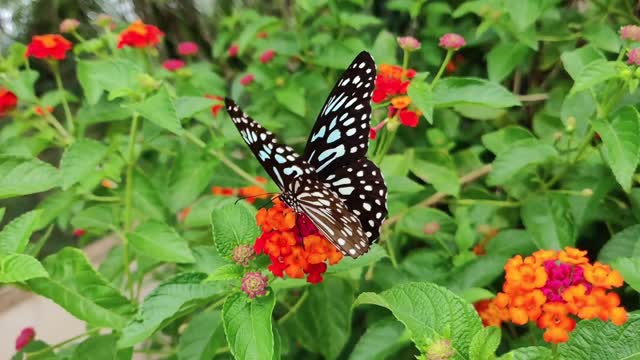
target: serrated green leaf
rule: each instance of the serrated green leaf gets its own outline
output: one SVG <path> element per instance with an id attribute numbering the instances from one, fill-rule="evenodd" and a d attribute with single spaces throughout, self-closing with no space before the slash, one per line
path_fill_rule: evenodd
<path id="1" fill-rule="evenodd" d="M 293 336 L 307 349 L 315 353 L 322 354 L 325 359 L 336 359 L 340 354 L 348 339 L 351 329 L 351 305 L 354 299 L 354 290 L 351 284 L 344 279 L 328 277 L 321 283 L 310 288 L 308 297 L 288 323 L 293 329 Z"/>
<path id="2" fill-rule="evenodd" d="M 43 262 L 44 267 L 49 273 L 49 277 L 28 280 L 28 285 L 33 292 L 50 299 L 62 307 L 77 318 L 97 327 L 106 327 L 116 329 L 122 329 L 126 323 L 126 316 L 130 315 L 133 309 L 132 304 L 99 273 L 95 271 L 82 251 L 78 249 L 67 247 L 56 253 L 45 258 Z"/>
<path id="3" fill-rule="evenodd" d="M 528 198 L 521 210 L 521 216 L 524 224 L 533 241 L 539 249 L 552 250 L 560 250 L 567 246 L 574 246 L 577 232 L 570 211 L 568 203 L 565 197 L 550 195 L 539 195 Z"/>
<path id="4" fill-rule="evenodd" d="M 73 350 L 70 360 L 83 360 L 87 359 L 98 360 L 117 360 L 121 359 L 119 355 L 127 351 L 131 351 L 133 349 L 119 350 L 115 346 L 118 338 L 118 334 L 110 334 L 108 335 L 99 335 L 90 337 L 78 344 Z"/>
<path id="5" fill-rule="evenodd" d="M 3 254 L 20 253 L 24 252 L 27 245 L 32 234 L 36 229 L 42 212 L 41 210 L 35 210 L 25 213 L 14 219 L 4 227 L 0 233 L 0 259 Z"/>
<path id="6" fill-rule="evenodd" d="M 283 107 L 296 114 L 302 117 L 304 117 L 306 113 L 306 107 L 305 88 L 298 88 L 294 86 L 288 86 L 284 88 L 275 91 L 275 98 Z"/>
<path id="7" fill-rule="evenodd" d="M 594 61 L 606 59 L 603 54 L 592 46 L 585 46 L 575 50 L 562 53 L 561 57 L 564 67 L 567 72 L 575 81 L 582 69 L 588 64 Z"/>
<path id="8" fill-rule="evenodd" d="M 241 203 L 239 204 L 229 204 L 218 209 L 214 209 L 211 214 L 211 220 L 214 242 L 219 254 L 226 258 L 230 258 L 234 248 L 242 244 L 253 244 L 255 240 L 260 234 L 260 229 L 256 224 L 254 208 L 248 206 Z"/>
<path id="9" fill-rule="evenodd" d="M 445 107 L 463 104 L 473 104 L 482 105 L 495 108 L 502 108 L 516 106 L 520 106 L 521 104 L 517 97 L 505 88 L 498 84 L 483 79 L 477 78 L 448 77 L 439 81 L 433 89 L 433 102 L 435 107 Z"/>
<path id="10" fill-rule="evenodd" d="M 640 355 L 640 341 L 638 341 L 638 334 L 640 334 L 640 313 L 631 313 L 625 323 L 619 327 L 610 322 L 604 322 L 600 320 L 583 320 L 579 322 L 574 330 L 571 334 L 568 342 L 559 345 L 559 354 L 563 359 L 580 360 L 585 360 L 608 359 L 613 355 L 618 359 L 633 359 Z"/>
<path id="11" fill-rule="evenodd" d="M 386 319 L 375 322 L 367 328 L 365 332 L 360 338 L 349 356 L 349 360 L 380 360 L 391 359 L 393 354 L 401 348 L 407 345 L 409 341 L 408 333 L 405 329 L 404 325 L 395 319 Z"/>
<path id="12" fill-rule="evenodd" d="M 134 232 L 127 235 L 131 245 L 138 253 L 156 260 L 165 262 L 186 263 L 194 262 L 195 260 L 189 248 L 187 241 L 182 238 L 173 228 L 161 222 L 155 221 L 149 221 L 136 228 Z"/>
<path id="13" fill-rule="evenodd" d="M 497 155 L 502 153 L 511 148 L 511 146 L 521 140 L 530 139 L 534 139 L 534 135 L 527 129 L 519 126 L 507 126 L 499 130 L 482 135 L 482 142 L 488 150 Z"/>
<path id="14" fill-rule="evenodd" d="M 113 206 L 107 205 L 95 205 L 82 210 L 72 218 L 71 223 L 76 229 L 80 229 L 102 231 L 115 229 L 118 220 L 115 218 Z"/>
<path id="15" fill-rule="evenodd" d="M 169 93 L 166 86 L 162 86 L 155 94 L 141 102 L 129 105 L 131 109 L 137 112 L 144 118 L 149 120 L 158 126 L 175 134 L 180 135 L 183 130 L 176 109 L 174 102 Z"/>
<path id="16" fill-rule="evenodd" d="M 489 80 L 498 83 L 508 77 L 518 65 L 522 64 L 529 52 L 528 47 L 522 44 L 514 43 L 498 43 L 487 55 L 487 67 Z"/>
<path id="17" fill-rule="evenodd" d="M 214 101 L 208 98 L 204 97 L 187 96 L 178 97 L 175 101 L 175 105 L 177 117 L 180 119 L 190 118 L 197 113 L 211 108 L 215 103 Z"/>
<path id="18" fill-rule="evenodd" d="M 486 246 L 486 252 L 490 255 L 504 255 L 508 257 L 511 257 L 518 254 L 529 254 L 533 252 L 537 249 L 530 234 L 527 231 L 518 229 L 505 229 L 500 231 L 497 235 L 488 242 Z"/>
<path id="19" fill-rule="evenodd" d="M 625 282 L 629 284 L 634 290 L 640 292 L 640 257 L 621 257 L 616 259 L 612 262 L 611 266 L 621 274 Z"/>
<path id="20" fill-rule="evenodd" d="M 39 73 L 34 70 L 23 70 L 17 72 L 15 77 L 8 77 L 5 83 L 6 87 L 14 93 L 15 93 L 20 101 L 31 102 L 36 102 L 37 100 L 35 93 L 34 86 L 39 77 Z"/>
<path id="21" fill-rule="evenodd" d="M 506 183 L 512 179 L 517 173 L 526 168 L 542 164 L 555 159 L 558 155 L 557 151 L 552 145 L 544 143 L 536 139 L 524 139 L 512 144 L 510 148 L 498 154 L 492 166 L 492 170 L 487 178 L 487 182 L 490 186 L 501 185 Z"/>
<path id="22" fill-rule="evenodd" d="M 37 209 L 42 211 L 36 229 L 42 229 L 48 225 L 59 216 L 63 216 L 72 206 L 76 197 L 73 191 L 58 191 L 47 194 L 49 195 L 42 201 L 38 204 Z"/>
<path id="23" fill-rule="evenodd" d="M 201 283 L 207 276 L 203 273 L 182 273 L 162 283 L 146 296 L 136 315 L 122 331 L 122 336 L 118 342 L 118 348 L 125 348 L 136 344 L 146 339 L 152 334 L 166 325 L 174 319 L 210 300 L 222 293 L 224 287 L 215 283 Z"/>
<path id="24" fill-rule="evenodd" d="M 499 360 L 552 360 L 552 354 L 551 349 L 541 346 L 532 346 L 528 347 L 524 347 L 513 350 L 501 356 L 500 356 Z"/>
<path id="25" fill-rule="evenodd" d="M 608 163 L 612 170 L 616 179 L 625 191 L 629 192 L 631 188 L 632 178 L 638 165 L 640 158 L 640 118 L 636 109 L 630 106 L 625 106 L 612 115 L 610 121 L 599 119 L 593 119 L 592 124 L 593 128 L 600 136 L 603 142 Z"/>
<path id="26" fill-rule="evenodd" d="M 274 335 L 272 327 L 272 314 L 275 304 L 275 296 L 272 290 L 265 296 L 261 296 L 251 300 L 243 292 L 237 292 L 229 296 L 226 300 L 223 307 L 222 314 L 224 328 L 231 354 L 238 359 L 272 360 L 274 355 Z"/>
<path id="27" fill-rule="evenodd" d="M 598 260 L 608 264 L 611 264 L 616 258 L 629 256 L 636 258 L 640 257 L 640 225 L 633 225 L 615 234 L 607 241 L 598 254 Z"/>
<path id="28" fill-rule="evenodd" d="M 421 158 L 413 160 L 410 168 L 413 173 L 422 180 L 433 185 L 437 191 L 458 197 L 460 185 L 454 162 L 450 156 L 444 152 L 436 150 L 426 150 L 419 153 Z"/>
<path id="29" fill-rule="evenodd" d="M 618 76 L 617 62 L 613 61 L 598 60 L 591 62 L 582 68 L 575 79 L 575 82 L 569 94 L 574 94 L 592 88 L 596 85 L 605 81 L 609 80 Z"/>
<path id="30" fill-rule="evenodd" d="M 104 145 L 96 140 L 86 139 L 79 139 L 66 149 L 60 162 L 60 168 L 62 175 L 62 189 L 66 190 L 89 174 L 95 171 L 101 160 L 107 155 L 108 148 Z"/>
<path id="31" fill-rule="evenodd" d="M 617 53 L 620 51 L 621 41 L 619 34 L 616 33 L 609 24 L 603 23 L 594 23 L 584 29 L 584 36 L 590 43 L 592 45 L 609 52 Z"/>
<path id="32" fill-rule="evenodd" d="M 474 335 L 470 343 L 469 358 L 471 360 L 480 360 L 495 359 L 495 352 L 500 343 L 501 335 L 501 331 L 499 327 L 489 326 L 490 327 L 485 327 Z"/>
<path id="33" fill-rule="evenodd" d="M 235 264 L 226 264 L 219 267 L 210 273 L 205 281 L 211 281 L 232 280 L 241 279 L 244 274 L 244 269 L 242 266 Z"/>
<path id="34" fill-rule="evenodd" d="M 6 156 L 0 156 L 0 199 L 13 197 L 42 192 L 57 186 L 60 184 L 60 174 L 58 170 L 52 166 L 38 159 L 29 159 Z"/>
<path id="35" fill-rule="evenodd" d="M 433 116 L 434 106 L 433 93 L 430 85 L 422 81 L 412 81 L 409 86 L 407 90 L 407 94 L 411 99 L 414 104 L 422 111 L 425 117 L 430 124 L 433 124 Z"/>
<path id="36" fill-rule="evenodd" d="M 430 208 L 415 207 L 410 209 L 399 221 L 397 226 L 397 230 L 411 235 L 415 237 L 427 240 L 432 240 L 440 242 L 453 241 L 453 234 L 456 228 L 456 224 L 449 215 L 439 210 Z M 425 224 L 438 224 L 439 227 L 435 233 L 429 234 L 425 233 Z"/>
<path id="37" fill-rule="evenodd" d="M 482 325 L 479 316 L 472 306 L 445 288 L 429 283 L 406 283 L 394 287 L 379 294 L 368 292 L 363 293 L 356 299 L 354 306 L 369 304 L 381 306 L 389 309 L 398 320 L 403 323 L 410 332 L 413 340 L 421 348 L 441 339 L 449 339 L 456 352 L 454 359 L 466 359 L 468 354 L 471 342 L 476 333 L 481 331 Z"/>
<path id="38" fill-rule="evenodd" d="M 188 326 L 180 338 L 177 350 L 177 355 L 179 360 L 206 360 L 214 358 L 216 350 L 225 346 L 226 342 L 224 334 L 224 328 L 222 324 L 221 311 L 212 311 L 210 312 L 204 312 L 197 315 L 190 321 Z"/>
<path id="39" fill-rule="evenodd" d="M 88 103 L 92 105 L 97 103 L 104 91 L 115 93 L 127 89 L 134 89 L 138 84 L 138 75 L 144 72 L 135 63 L 122 59 L 111 59 L 109 60 L 79 60 L 77 66 L 77 77 L 86 97 Z"/>
<path id="40" fill-rule="evenodd" d="M 135 172 L 133 179 L 133 199 L 134 207 L 139 210 L 146 217 L 159 221 L 165 220 L 167 210 L 162 197 L 152 182 L 141 172 Z"/>
<path id="41" fill-rule="evenodd" d="M 42 277 L 48 277 L 49 275 L 40 262 L 32 256 L 21 254 L 11 254 L 4 257 L 0 260 L 0 283 L 5 283 L 22 282 L 30 279 Z"/>

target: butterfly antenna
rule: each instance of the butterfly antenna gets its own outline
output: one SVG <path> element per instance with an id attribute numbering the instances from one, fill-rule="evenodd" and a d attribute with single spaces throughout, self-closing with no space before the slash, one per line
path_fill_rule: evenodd
<path id="1" fill-rule="evenodd" d="M 275 194 L 277 195 L 272 197 L 264 203 L 257 208 L 260 209 L 261 209 L 270 204 L 274 201 L 275 198 L 279 198 L 280 194 L 276 193 Z"/>
<path id="2" fill-rule="evenodd" d="M 274 195 L 279 193 L 271 192 L 273 193 L 266 193 L 254 195 L 246 196 L 242 196 L 238 197 L 238 199 L 233 203 L 236 204 L 241 200 L 245 200 L 246 199 L 258 197 L 268 195 Z"/>

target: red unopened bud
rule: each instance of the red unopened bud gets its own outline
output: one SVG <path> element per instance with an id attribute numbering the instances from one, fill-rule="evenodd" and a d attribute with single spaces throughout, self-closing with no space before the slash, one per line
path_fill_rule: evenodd
<path id="1" fill-rule="evenodd" d="M 76 237 L 80 237 L 86 234 L 86 230 L 81 228 L 78 228 L 73 230 L 73 236 Z"/>
<path id="2" fill-rule="evenodd" d="M 26 346 L 34 339 L 36 334 L 34 329 L 31 327 L 25 327 L 20 333 L 16 339 L 15 343 L 15 347 L 16 351 L 20 351 L 21 350 Z"/>

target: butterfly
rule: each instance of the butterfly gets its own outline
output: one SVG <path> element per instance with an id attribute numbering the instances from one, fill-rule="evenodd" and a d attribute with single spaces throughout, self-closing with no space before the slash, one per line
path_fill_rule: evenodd
<path id="1" fill-rule="evenodd" d="M 370 246 L 380 236 L 380 228 L 387 214 L 387 189 L 380 169 L 366 157 L 370 127 L 371 111 L 370 100 L 374 86 L 376 71 L 375 62 L 368 52 L 363 51 L 353 61 L 338 80 L 322 108 L 308 139 L 303 156 L 297 154 L 294 149 L 279 142 L 274 135 L 248 116 L 231 99 L 225 98 L 226 110 L 246 143 L 265 170 L 281 190 L 280 199 L 297 213 L 306 215 L 324 236 L 344 254 L 355 258 L 367 252 Z"/>

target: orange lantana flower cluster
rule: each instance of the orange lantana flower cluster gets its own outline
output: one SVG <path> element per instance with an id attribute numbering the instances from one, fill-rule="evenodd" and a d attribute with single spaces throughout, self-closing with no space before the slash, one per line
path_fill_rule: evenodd
<path id="1" fill-rule="evenodd" d="M 604 321 L 610 320 L 617 325 L 621 325 L 627 321 L 627 314 L 624 308 L 620 306 L 620 297 L 610 289 L 622 286 L 623 279 L 620 273 L 599 262 L 591 264 L 586 256 L 587 252 L 567 246 L 564 251 L 540 250 L 525 258 L 519 255 L 509 259 L 505 267 L 506 274 L 503 289 L 494 299 L 481 301 L 475 305 L 485 326 L 500 326 L 502 322 L 508 321 L 521 326 L 529 322 L 536 322 L 538 327 L 545 330 L 543 337 L 545 341 L 553 343 L 567 342 L 570 333 L 575 327 L 577 319 L 590 319 L 599 318 Z"/>
<path id="2" fill-rule="evenodd" d="M 227 187 L 213 186 L 211 189 L 212 193 L 217 196 L 236 196 L 245 198 L 246 202 L 253 203 L 258 199 L 266 199 L 269 195 L 265 193 L 265 189 L 263 187 L 255 185 L 251 185 L 244 187 L 239 188 Z M 267 179 L 259 176 L 256 179 L 258 183 L 267 184 Z"/>
<path id="3" fill-rule="evenodd" d="M 142 48 L 152 47 L 158 44 L 164 34 L 160 29 L 153 25 L 146 24 L 139 20 L 136 20 L 120 33 L 117 48 L 129 47 Z"/>
<path id="4" fill-rule="evenodd" d="M 327 269 L 327 263 L 331 265 L 337 264 L 343 257 L 340 251 L 335 247 L 323 236 L 306 216 L 297 214 L 284 203 L 276 198 L 273 207 L 259 210 L 256 217 L 257 223 L 262 229 L 262 235 L 255 240 L 254 249 L 257 254 L 264 253 L 269 256 L 272 264 L 267 267 L 275 276 L 282 277 L 286 275 L 292 278 L 302 278 L 307 274 L 307 282 L 314 284 L 323 281 L 322 275 Z"/>

